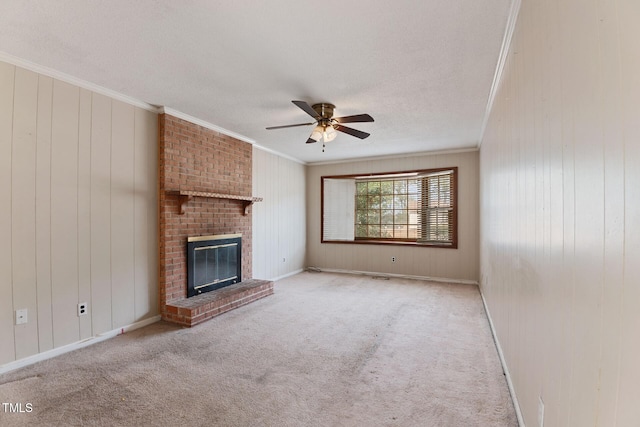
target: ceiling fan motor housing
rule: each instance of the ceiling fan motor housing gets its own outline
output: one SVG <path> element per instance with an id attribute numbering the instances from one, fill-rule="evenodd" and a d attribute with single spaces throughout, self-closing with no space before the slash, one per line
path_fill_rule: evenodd
<path id="1" fill-rule="evenodd" d="M 312 107 L 322 119 L 322 120 L 318 122 L 329 122 L 333 116 L 335 107 L 333 104 L 325 103 L 319 103 L 312 106 Z"/>

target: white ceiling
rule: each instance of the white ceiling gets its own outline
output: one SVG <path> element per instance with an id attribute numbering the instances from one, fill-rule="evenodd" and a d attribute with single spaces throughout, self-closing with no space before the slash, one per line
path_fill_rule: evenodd
<path id="1" fill-rule="evenodd" d="M 511 0 L 322 1 L 282 0 L 211 0 L 173 1 L 135 0 L 90 1 L 84 0 L 50 1 L 3 0 L 0 10 L 0 51 L 149 103 L 167 107 L 240 134 L 269 149 L 309 163 L 356 158 L 477 147 L 507 21 Z M 376 122 L 348 125 L 373 134 L 363 141 L 342 133 L 322 151 L 321 144 L 305 144 L 312 126 L 268 131 L 264 127 L 309 122 L 309 117 L 290 100 L 335 103 L 337 116 L 370 113 Z"/>

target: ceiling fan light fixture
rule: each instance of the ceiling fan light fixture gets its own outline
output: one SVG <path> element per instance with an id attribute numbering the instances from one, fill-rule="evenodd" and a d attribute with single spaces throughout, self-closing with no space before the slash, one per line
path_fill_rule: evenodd
<path id="1" fill-rule="evenodd" d="M 324 129 L 322 128 L 323 127 L 319 125 L 315 127 L 310 137 L 310 139 L 311 139 L 317 142 L 321 140 L 323 137 Z"/>
<path id="2" fill-rule="evenodd" d="M 332 125 L 326 125 L 323 131 L 323 134 L 324 142 L 328 142 L 332 141 L 336 138 L 337 134 L 336 130 L 334 129 Z"/>

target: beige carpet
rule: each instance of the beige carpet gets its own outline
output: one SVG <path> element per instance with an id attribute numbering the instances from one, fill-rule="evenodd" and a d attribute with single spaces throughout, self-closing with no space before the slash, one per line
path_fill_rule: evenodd
<path id="1" fill-rule="evenodd" d="M 0 406 L 0 426 L 73 426 L 517 426 L 516 417 L 477 287 L 396 279 L 384 280 L 361 276 L 306 272 L 276 283 L 276 294 L 187 330 L 162 322 L 74 352 L 0 376 L 0 401 L 32 403 L 32 413 L 4 413 Z"/>

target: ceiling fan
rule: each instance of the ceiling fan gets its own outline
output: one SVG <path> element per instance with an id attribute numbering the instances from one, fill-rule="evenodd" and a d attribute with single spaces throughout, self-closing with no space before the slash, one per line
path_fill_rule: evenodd
<path id="1" fill-rule="evenodd" d="M 293 103 L 316 120 L 314 122 L 280 126 L 268 127 L 265 129 L 269 130 L 312 125 L 316 125 L 306 143 L 314 143 L 319 141 L 328 142 L 334 140 L 337 135 L 337 131 L 345 133 L 361 139 L 367 138 L 371 134 L 341 125 L 344 123 L 371 122 L 375 120 L 368 114 L 361 114 L 342 117 L 333 117 L 335 106 L 327 103 L 319 103 L 311 106 L 307 103 L 303 101 L 295 101 L 294 99 Z"/>

